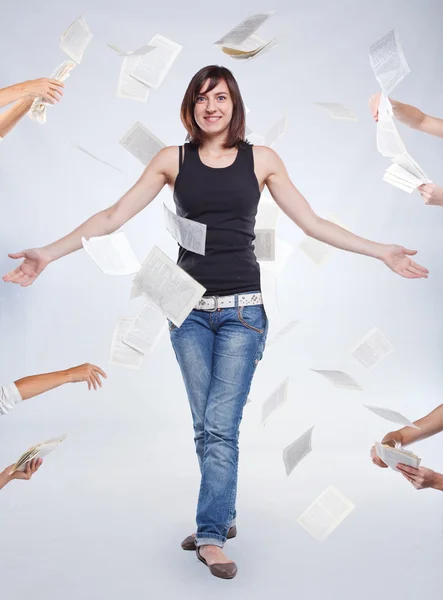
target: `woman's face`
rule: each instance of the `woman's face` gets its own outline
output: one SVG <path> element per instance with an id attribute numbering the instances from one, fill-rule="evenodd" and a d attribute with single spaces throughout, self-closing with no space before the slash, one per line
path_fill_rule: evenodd
<path id="1" fill-rule="evenodd" d="M 233 104 L 228 87 L 225 81 L 221 79 L 214 89 L 206 93 L 205 91 L 209 86 L 209 79 L 203 85 L 196 100 L 194 110 L 194 116 L 198 125 L 203 132 L 209 135 L 221 134 L 228 129 L 232 116 L 233 108 Z"/>

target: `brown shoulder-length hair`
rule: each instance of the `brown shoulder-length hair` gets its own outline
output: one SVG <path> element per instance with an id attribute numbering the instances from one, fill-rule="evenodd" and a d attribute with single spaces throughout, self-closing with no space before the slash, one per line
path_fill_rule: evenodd
<path id="1" fill-rule="evenodd" d="M 194 116 L 194 106 L 203 86 L 208 79 L 210 83 L 204 92 L 212 91 L 218 84 L 222 80 L 226 81 L 233 104 L 233 109 L 232 118 L 229 127 L 229 132 L 224 145 L 225 148 L 230 148 L 238 146 L 245 141 L 245 110 L 238 84 L 231 71 L 222 66 L 214 65 L 210 65 L 199 70 L 193 77 L 190 82 L 186 91 L 182 102 L 180 116 L 183 124 L 188 133 L 186 140 L 199 146 L 204 140 L 204 135 L 197 123 Z"/>

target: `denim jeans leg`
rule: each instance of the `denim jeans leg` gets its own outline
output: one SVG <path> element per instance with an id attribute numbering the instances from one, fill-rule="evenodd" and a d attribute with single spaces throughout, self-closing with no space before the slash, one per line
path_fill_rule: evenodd
<path id="1" fill-rule="evenodd" d="M 247 307 L 252 318 L 244 319 L 240 318 L 237 309 L 223 309 L 215 341 L 213 370 L 211 384 L 207 401 L 204 425 L 205 441 L 201 484 L 197 512 L 197 531 L 196 542 L 197 546 L 209 544 L 223 547 L 229 527 L 235 515 L 235 508 L 238 468 L 238 451 L 239 429 L 243 410 L 257 364 L 261 357 L 266 336 L 267 319 L 263 307 Z"/>
<path id="2" fill-rule="evenodd" d="M 195 447 L 201 472 L 204 452 L 204 421 L 207 401 L 212 377 L 213 361 L 213 352 L 215 340 L 215 333 L 212 329 L 209 322 L 209 313 L 193 310 L 180 327 L 171 326 L 170 331 L 171 342 L 180 367 L 188 398 L 193 421 Z"/>

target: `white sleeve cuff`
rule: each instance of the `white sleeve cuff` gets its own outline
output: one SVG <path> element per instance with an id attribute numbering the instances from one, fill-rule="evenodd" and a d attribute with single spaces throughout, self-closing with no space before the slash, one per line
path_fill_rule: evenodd
<path id="1" fill-rule="evenodd" d="M 4 415 L 8 413 L 14 406 L 23 401 L 19 391 L 17 387 L 14 383 L 12 383 L 5 386 L 0 386 L 0 415 Z"/>

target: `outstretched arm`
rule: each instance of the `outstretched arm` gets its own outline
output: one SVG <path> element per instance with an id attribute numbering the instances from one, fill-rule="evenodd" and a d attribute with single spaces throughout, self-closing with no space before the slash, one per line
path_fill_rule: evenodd
<path id="1" fill-rule="evenodd" d="M 25 250 L 19 253 L 9 254 L 12 259 L 24 258 L 25 260 L 16 268 L 3 277 L 4 282 L 17 283 L 24 287 L 31 285 L 37 277 L 49 263 L 80 249 L 82 245 L 81 237 L 88 239 L 94 236 L 102 236 L 114 232 L 142 210 L 155 198 L 164 186 L 170 179 L 171 168 L 178 168 L 177 147 L 169 147 L 161 150 L 152 160 L 136 183 L 120 200 L 110 207 L 95 214 L 69 234 L 45 247 Z"/>
<path id="2" fill-rule="evenodd" d="M 290 180 L 285 167 L 278 155 L 268 147 L 256 147 L 254 154 L 256 161 L 257 169 L 266 172 L 265 182 L 272 196 L 283 212 L 309 236 L 332 246 L 348 251 L 368 256 L 382 260 L 390 269 L 406 278 L 416 278 L 427 277 L 428 271 L 410 259 L 408 255 L 415 255 L 416 251 L 406 249 L 400 246 L 377 243 L 358 236 L 335 224 L 318 216 L 313 210 L 307 201 Z"/>
<path id="3" fill-rule="evenodd" d="M 8 109 L 0 114 L 0 137 L 5 137 L 8 132 L 28 113 L 32 105 L 34 100 L 31 98 L 27 98 L 16 102 Z"/>
<path id="4" fill-rule="evenodd" d="M 434 136 L 443 137 L 443 119 L 427 115 L 417 108 L 411 105 L 405 104 L 395 100 L 389 99 L 393 108 L 393 112 L 396 119 L 412 128 Z M 381 93 L 372 95 L 369 101 L 370 108 L 375 120 L 378 121 L 378 111 Z"/>

